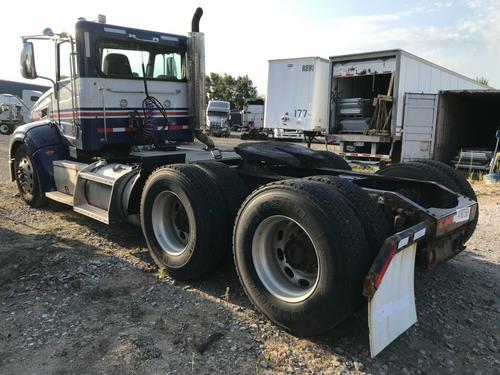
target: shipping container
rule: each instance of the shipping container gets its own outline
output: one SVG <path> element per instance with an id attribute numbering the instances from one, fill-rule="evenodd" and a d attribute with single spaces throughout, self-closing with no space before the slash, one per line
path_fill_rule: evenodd
<path id="1" fill-rule="evenodd" d="M 437 115 L 428 107 L 435 108 L 437 103 L 431 103 L 436 97 L 417 96 L 421 94 L 436 94 L 444 90 L 467 90 L 488 88 L 474 80 L 399 49 L 330 57 L 331 65 L 331 106 L 329 131 L 332 140 L 340 144 L 341 153 L 349 159 L 373 160 L 388 159 L 396 162 L 409 153 L 413 155 L 411 150 L 402 150 L 402 139 L 407 138 L 407 144 L 411 146 L 411 137 L 415 138 L 415 142 L 425 141 L 424 151 L 432 152 L 434 135 L 421 128 L 411 130 L 413 118 L 407 113 L 425 116 L 428 121 L 430 115 L 434 121 Z M 410 96 L 405 105 L 405 96 L 408 92 L 415 96 Z M 366 105 L 367 101 L 372 103 L 371 112 Z"/>
<path id="2" fill-rule="evenodd" d="M 274 134 L 299 134 L 303 132 L 316 134 L 326 132 L 328 126 L 329 106 L 329 60 L 318 57 L 305 57 L 269 61 L 268 82 L 264 123 L 267 129 L 284 129 Z"/>

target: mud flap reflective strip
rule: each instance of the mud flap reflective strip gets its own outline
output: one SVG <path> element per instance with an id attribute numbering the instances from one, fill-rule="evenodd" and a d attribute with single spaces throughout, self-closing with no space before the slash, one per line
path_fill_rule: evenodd
<path id="1" fill-rule="evenodd" d="M 417 320 L 414 293 L 414 269 L 416 249 L 416 242 L 395 255 L 392 259 L 376 292 L 368 305 L 368 314 L 369 332 L 370 350 L 372 358 L 382 351 L 389 344 L 414 324 Z"/>
<path id="2" fill-rule="evenodd" d="M 427 226 L 425 222 L 421 222 L 386 239 L 380 250 L 365 279 L 363 293 L 369 302 L 368 315 L 370 334 L 370 346 L 372 358 L 376 355 L 403 332 L 416 322 L 416 314 L 414 298 L 414 270 L 417 241 L 424 238 L 427 231 Z"/>

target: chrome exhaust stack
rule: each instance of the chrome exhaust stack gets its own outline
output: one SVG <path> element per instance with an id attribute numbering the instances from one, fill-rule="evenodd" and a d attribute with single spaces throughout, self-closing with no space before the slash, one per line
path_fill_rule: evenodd
<path id="1" fill-rule="evenodd" d="M 192 30 L 189 34 L 188 51 L 188 100 L 189 114 L 195 138 L 206 145 L 208 150 L 213 150 L 215 145 L 211 138 L 203 131 L 206 130 L 206 118 L 205 113 L 206 109 L 205 60 L 205 49 L 204 34 L 199 32 L 199 23 L 203 13 L 202 8 L 198 7 L 193 15 L 192 24 Z"/>

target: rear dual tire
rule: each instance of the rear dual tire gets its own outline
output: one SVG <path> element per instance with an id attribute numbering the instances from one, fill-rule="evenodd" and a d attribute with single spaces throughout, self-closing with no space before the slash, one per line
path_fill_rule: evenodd
<path id="1" fill-rule="evenodd" d="M 235 171 L 228 166 L 218 162 L 205 162 L 198 164 L 176 164 L 163 167 L 153 172 L 145 184 L 141 200 L 141 226 L 151 254 L 158 266 L 163 267 L 174 279 L 185 280 L 198 278 L 215 269 L 231 248 L 231 229 L 238 209 L 246 195 L 246 186 Z"/>
<path id="2" fill-rule="evenodd" d="M 236 267 L 241 282 L 249 298 L 258 310 L 284 329 L 298 335 L 317 335 L 328 331 L 354 312 L 362 303 L 362 284 L 368 268 L 369 251 L 363 229 L 356 216 L 339 192 L 320 182 L 295 179 L 268 184 L 255 191 L 244 203 L 236 220 L 233 237 L 233 248 Z"/>

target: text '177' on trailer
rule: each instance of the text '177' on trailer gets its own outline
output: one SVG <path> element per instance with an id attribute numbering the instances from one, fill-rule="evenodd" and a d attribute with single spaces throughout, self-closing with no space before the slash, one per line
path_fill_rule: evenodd
<path id="1" fill-rule="evenodd" d="M 192 20 L 192 30 L 187 37 L 81 20 L 76 25 L 75 34 L 57 34 L 48 29 L 41 36 L 23 37 L 21 70 L 25 78 L 36 79 L 35 53 L 31 39 L 43 40 L 53 44 L 56 52 L 55 81 L 52 89 L 42 96 L 32 110 L 38 121 L 18 127 L 11 137 L 9 161 L 12 179 L 16 181 L 21 196 L 31 207 L 41 207 L 51 199 L 71 206 L 73 210 L 107 224 L 130 221 L 140 226 L 154 261 L 175 279 L 184 280 L 199 278 L 214 270 L 228 253 L 233 252 L 237 272 L 246 293 L 257 309 L 275 323 L 293 334 L 309 336 L 328 332 L 368 301 L 371 352 L 373 357 L 417 320 L 413 287 L 415 264 L 431 268 L 459 253 L 474 231 L 478 215 L 478 207 L 474 193 L 467 181 L 444 164 L 433 162 L 418 162 L 392 165 L 373 175 L 352 172 L 345 161 L 333 153 L 312 150 L 296 145 L 269 142 L 242 144 L 227 152 L 219 151 L 206 133 L 205 99 L 204 36 L 198 30 L 202 9 L 198 8 Z M 203 149 L 192 145 L 195 138 L 205 144 Z"/>

